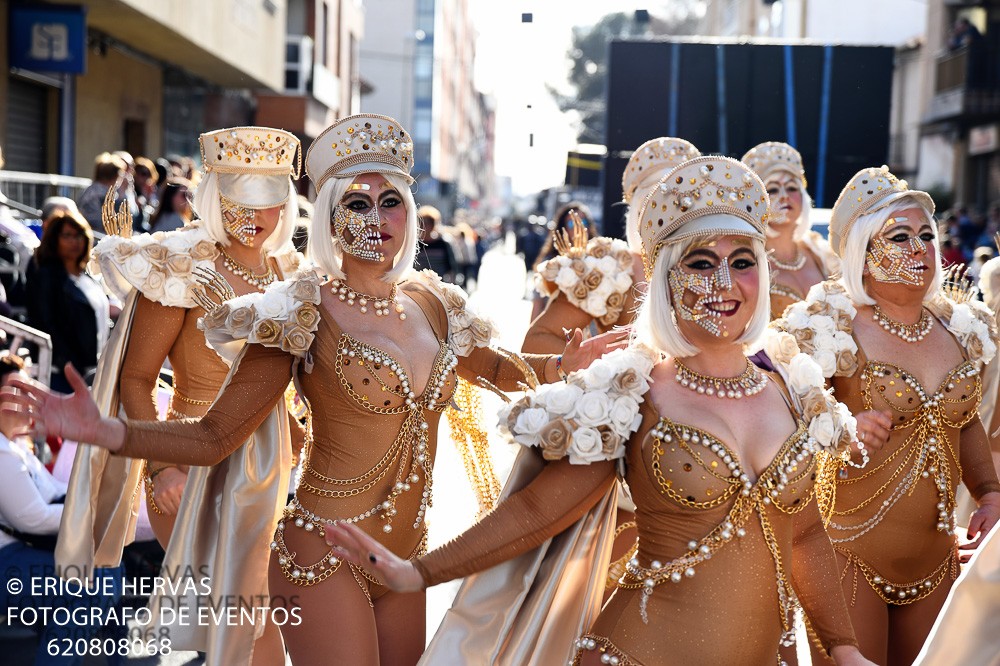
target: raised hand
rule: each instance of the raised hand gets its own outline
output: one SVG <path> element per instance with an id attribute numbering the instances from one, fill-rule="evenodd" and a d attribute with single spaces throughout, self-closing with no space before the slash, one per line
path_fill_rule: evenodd
<path id="1" fill-rule="evenodd" d="M 858 439 L 869 451 L 878 451 L 887 443 L 890 435 L 892 424 L 891 414 L 887 411 L 869 410 L 856 414 Z"/>
<path id="2" fill-rule="evenodd" d="M 334 550 L 340 558 L 364 569 L 384 585 L 396 592 L 415 592 L 425 589 L 424 581 L 411 561 L 401 559 L 355 525 L 336 520 L 325 527 L 325 540 Z"/>
<path id="3" fill-rule="evenodd" d="M 621 328 L 584 340 L 581 329 L 575 329 L 568 341 L 562 356 L 562 366 L 564 371 L 568 373 L 583 369 L 612 350 L 622 348 L 628 345 L 630 330 L 626 328 Z"/>
<path id="4" fill-rule="evenodd" d="M 996 492 L 986 493 L 979 501 L 977 510 L 972 515 L 969 522 L 967 533 L 970 542 L 959 546 L 960 550 L 967 551 L 960 554 L 960 561 L 964 563 L 969 561 L 974 553 L 969 551 L 975 550 L 1000 519 L 1000 493 Z"/>
<path id="5" fill-rule="evenodd" d="M 37 382 L 12 373 L 0 393 L 0 409 L 18 414 L 24 422 L 14 436 L 28 436 L 38 439 L 54 436 L 81 442 L 95 444 L 114 451 L 120 449 L 124 440 L 124 425 L 117 419 L 103 419 L 84 381 L 71 364 L 67 363 L 64 369 L 66 378 L 74 392 L 68 396 L 56 393 Z"/>

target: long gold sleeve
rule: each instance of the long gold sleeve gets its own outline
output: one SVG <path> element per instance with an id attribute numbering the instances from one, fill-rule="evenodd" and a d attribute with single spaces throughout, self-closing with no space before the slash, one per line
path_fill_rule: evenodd
<path id="1" fill-rule="evenodd" d="M 459 357 L 458 374 L 474 384 L 477 377 L 482 377 L 504 391 L 514 391 L 519 390 L 519 382 L 525 382 L 524 375 L 516 365 L 493 349 L 488 347 L 478 347 L 465 357 Z M 552 355 L 523 354 L 519 355 L 535 372 L 540 382 L 547 383 L 545 368 Z"/>
<path id="2" fill-rule="evenodd" d="M 981 420 L 977 416 L 960 433 L 960 448 L 959 457 L 962 470 L 963 482 L 969 490 L 972 497 L 978 501 L 986 493 L 1000 491 L 1000 483 L 993 462 L 989 439 Z"/>
<path id="3" fill-rule="evenodd" d="M 586 330 L 593 320 L 592 316 L 580 308 L 574 305 L 561 293 L 557 292 L 548 302 L 544 310 L 532 323 L 525 337 L 522 347 L 522 352 L 538 354 L 561 354 L 566 345 L 566 339 L 561 329 L 565 328 L 571 330 L 578 328 Z"/>
<path id="4" fill-rule="evenodd" d="M 602 462 L 586 465 L 571 465 L 566 458 L 548 464 L 527 486 L 505 499 L 489 514 L 463 534 L 415 561 L 427 587 L 484 570 L 536 547 L 570 526 L 603 497 L 615 477 L 614 462 Z"/>
<path id="5" fill-rule="evenodd" d="M 811 626 L 827 651 L 839 645 L 858 645 L 852 626 L 839 578 L 836 557 L 827 533 L 824 528 L 816 501 L 811 503 L 795 516 L 795 532 L 792 551 L 792 565 L 793 585 Z"/>
<path id="6" fill-rule="evenodd" d="M 168 422 L 128 421 L 125 445 L 118 454 L 135 458 L 146 458 L 178 464 L 210 466 L 223 460 L 252 434 L 278 401 L 282 399 L 291 376 L 293 356 L 279 349 L 253 344 L 248 347 L 238 363 L 222 393 L 205 416 L 200 419 L 185 419 Z"/>
<path id="7" fill-rule="evenodd" d="M 186 311 L 182 308 L 165 306 L 140 295 L 137 299 L 131 326 L 131 333 L 120 376 L 119 394 L 121 403 L 130 419 L 140 421 L 152 421 L 157 419 L 155 396 L 157 381 L 162 366 L 182 330 Z"/>

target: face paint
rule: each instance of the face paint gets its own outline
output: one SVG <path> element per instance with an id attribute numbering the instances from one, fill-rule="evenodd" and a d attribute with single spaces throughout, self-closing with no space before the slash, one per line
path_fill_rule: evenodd
<path id="1" fill-rule="evenodd" d="M 873 238 L 866 256 L 866 262 L 870 273 L 876 281 L 889 284 L 901 284 L 919 286 L 924 285 L 924 275 L 918 269 L 923 266 L 923 260 L 918 258 L 927 254 L 927 244 L 916 235 L 908 240 L 909 253 L 880 234 Z M 908 221 L 904 216 L 887 220 L 886 228 L 894 223 Z"/>
<path id="2" fill-rule="evenodd" d="M 772 179 L 768 180 L 765 187 L 768 194 L 771 205 L 771 216 L 769 219 L 769 224 L 782 224 L 789 221 L 789 211 L 779 206 L 779 203 L 782 198 L 791 199 L 793 195 L 801 193 L 801 188 L 798 182 L 794 177 L 788 176 L 777 176 Z"/>
<path id="3" fill-rule="evenodd" d="M 244 207 L 220 194 L 220 200 L 225 230 L 242 245 L 253 247 L 256 233 L 256 227 L 254 220 L 256 213 L 255 209 Z"/>
<path id="4" fill-rule="evenodd" d="M 385 255 L 375 249 L 382 245 L 381 233 L 380 229 L 382 225 L 378 212 L 378 208 L 374 205 L 366 214 L 351 210 L 341 203 L 334 208 L 334 228 L 336 236 L 341 243 L 344 252 L 364 260 L 379 262 L 384 261 Z"/>
<path id="5" fill-rule="evenodd" d="M 710 276 L 688 273 L 679 266 L 668 271 L 668 282 L 675 310 L 683 319 L 694 322 L 717 337 L 728 337 L 728 332 L 722 330 L 720 323 L 722 315 L 708 308 L 706 304 L 723 301 L 721 294 L 732 288 L 728 256 Z M 684 302 L 685 291 L 691 291 L 697 297 L 694 305 L 689 307 Z"/>

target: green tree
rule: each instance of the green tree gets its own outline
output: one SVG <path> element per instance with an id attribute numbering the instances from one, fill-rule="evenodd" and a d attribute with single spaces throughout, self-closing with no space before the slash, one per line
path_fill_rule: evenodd
<path id="1" fill-rule="evenodd" d="M 643 39 L 673 35 L 688 35 L 696 33 L 700 20 L 695 11 L 696 3 L 686 0 L 675 7 L 668 17 L 652 17 L 642 12 L 621 12 L 606 15 L 592 26 L 578 26 L 573 28 L 572 44 L 567 53 L 569 63 L 568 80 L 571 91 L 563 92 L 550 85 L 549 90 L 563 112 L 574 111 L 580 116 L 577 131 L 578 142 L 604 144 L 606 104 L 605 92 L 608 67 L 609 43 L 615 39 Z"/>

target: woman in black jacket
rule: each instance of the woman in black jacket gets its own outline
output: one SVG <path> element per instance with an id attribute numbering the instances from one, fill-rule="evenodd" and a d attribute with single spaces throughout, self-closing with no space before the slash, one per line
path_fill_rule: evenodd
<path id="1" fill-rule="evenodd" d="M 63 364 L 69 361 L 86 376 L 96 369 L 98 357 L 109 336 L 109 305 L 107 297 L 99 284 L 84 271 L 93 245 L 93 235 L 89 224 L 77 214 L 66 211 L 55 216 L 47 226 L 33 260 L 27 283 L 29 325 L 51 335 L 53 356 L 51 387 L 60 392 L 72 392 L 62 373 Z"/>

